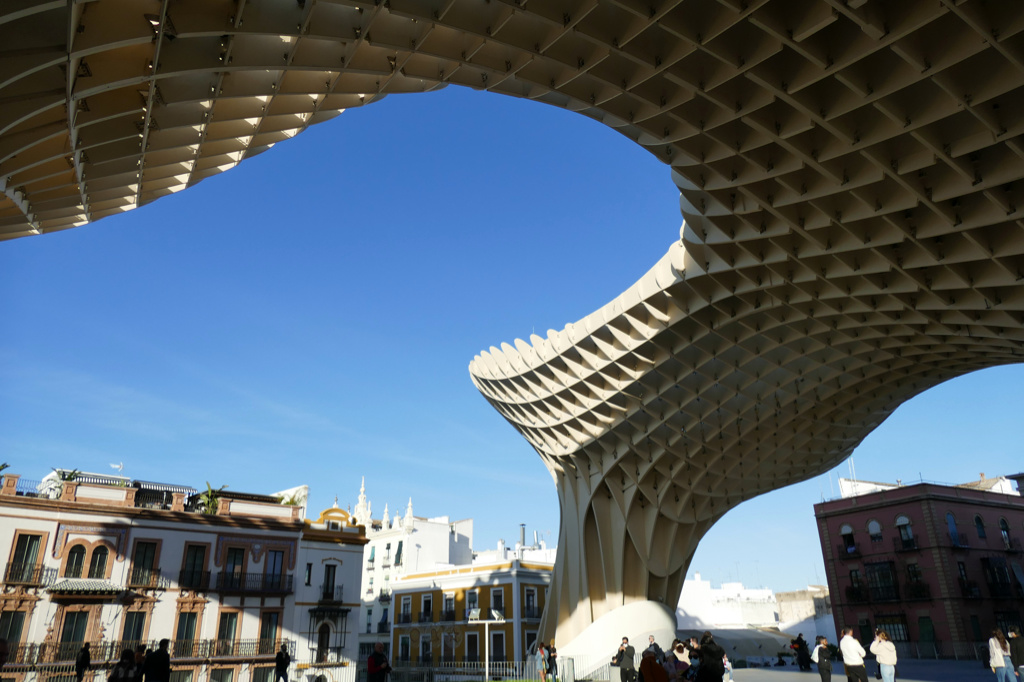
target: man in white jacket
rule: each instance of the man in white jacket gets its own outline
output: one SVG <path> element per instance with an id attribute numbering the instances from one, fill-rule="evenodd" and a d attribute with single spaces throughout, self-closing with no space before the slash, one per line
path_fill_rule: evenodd
<path id="1" fill-rule="evenodd" d="M 859 641 L 853 637 L 853 628 L 847 627 L 843 629 L 839 647 L 844 663 L 844 667 L 849 682 L 868 682 L 864 660 L 866 653 Z"/>

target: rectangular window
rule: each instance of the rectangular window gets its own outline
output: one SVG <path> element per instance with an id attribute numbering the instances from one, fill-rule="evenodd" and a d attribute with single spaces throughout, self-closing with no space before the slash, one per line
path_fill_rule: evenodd
<path id="1" fill-rule="evenodd" d="M 885 631 L 891 640 L 897 642 L 904 642 L 909 641 L 909 632 L 904 614 L 892 614 L 890 615 L 877 615 L 875 619 L 876 628 Z"/>
<path id="2" fill-rule="evenodd" d="M 231 589 L 239 589 L 243 583 L 243 578 L 245 555 L 245 548 L 232 547 L 227 549 L 225 560 L 225 568 L 223 574 L 224 587 Z"/>
<path id="3" fill-rule="evenodd" d="M 305 569 L 304 584 L 307 586 L 311 586 L 313 563 L 307 563 Z"/>
<path id="4" fill-rule="evenodd" d="M 475 632 L 466 632 L 466 649 L 465 653 L 467 662 L 476 662 L 480 660 L 479 634 Z"/>
<path id="5" fill-rule="evenodd" d="M 276 611 L 265 611 L 261 616 L 259 652 L 262 654 L 273 654 L 277 648 L 275 646 L 278 635 L 278 629 L 280 621 L 280 612 Z"/>
<path id="6" fill-rule="evenodd" d="M 530 650 L 533 645 L 537 639 L 537 631 L 529 631 L 525 633 L 525 645 L 527 650 Z"/>
<path id="7" fill-rule="evenodd" d="M 373 612 L 372 608 L 368 608 L 366 612 L 366 632 L 371 634 L 373 625 L 373 618 L 372 616 Z"/>
<path id="8" fill-rule="evenodd" d="M 65 612 L 61 638 L 61 642 L 84 642 L 88 623 L 88 612 Z"/>
<path id="9" fill-rule="evenodd" d="M 140 642 L 144 639 L 144 635 L 146 612 L 129 612 L 125 613 L 122 640 L 129 642 L 136 643 Z"/>
<path id="10" fill-rule="evenodd" d="M 155 559 L 157 547 L 157 543 L 153 542 L 140 542 L 136 543 L 133 559 L 131 579 L 131 585 L 146 586 L 151 586 L 155 584 L 156 576 L 154 569 Z"/>
<path id="11" fill-rule="evenodd" d="M 891 601 L 899 599 L 899 593 L 895 578 L 893 562 L 865 563 L 865 570 L 872 601 Z"/>
<path id="12" fill-rule="evenodd" d="M 197 614 L 193 612 L 180 612 L 178 618 L 178 624 L 176 634 L 176 640 L 180 641 L 193 641 L 196 637 Z"/>
<path id="13" fill-rule="evenodd" d="M 236 638 L 236 634 L 238 619 L 238 614 L 234 612 L 220 613 L 217 639 L 232 641 Z"/>
<path id="14" fill-rule="evenodd" d="M 399 660 L 404 661 L 409 661 L 411 653 L 411 641 L 409 635 L 400 635 L 399 640 Z"/>
<path id="15" fill-rule="evenodd" d="M 7 572 L 7 582 L 24 582 L 31 583 L 38 579 L 37 574 L 37 565 L 41 540 L 41 536 L 21 534 L 16 541 L 14 554 Z"/>
<path id="16" fill-rule="evenodd" d="M 491 641 L 490 658 L 495 661 L 505 661 L 505 639 L 504 632 L 494 631 L 491 634 Z"/>
<path id="17" fill-rule="evenodd" d="M 394 564 L 398 566 L 402 565 L 403 545 L 403 541 L 399 541 L 396 550 Z"/>
<path id="18" fill-rule="evenodd" d="M 328 600 L 333 600 L 334 598 L 337 565 L 333 564 L 328 564 L 324 566 L 324 580 L 322 590 L 323 599 Z"/>
<path id="19" fill-rule="evenodd" d="M 25 613 L 17 611 L 5 611 L 0 614 L 0 638 L 4 639 L 10 644 L 18 644 L 21 640 L 21 636 L 24 624 Z"/>
<path id="20" fill-rule="evenodd" d="M 419 622 L 432 622 L 433 618 L 432 609 L 432 595 L 428 594 L 421 597 L 421 606 Z"/>
<path id="21" fill-rule="evenodd" d="M 504 592 L 503 588 L 495 588 L 491 590 L 491 609 L 497 611 L 499 614 L 504 615 Z"/>
<path id="22" fill-rule="evenodd" d="M 222 668 L 220 669 L 213 669 L 210 673 L 210 682 L 233 682 L 233 669 Z"/>
<path id="23" fill-rule="evenodd" d="M 271 589 L 278 590 L 283 589 L 283 572 L 284 552 L 279 550 L 270 550 L 267 554 L 265 565 L 265 578 L 267 586 Z"/>
<path id="24" fill-rule="evenodd" d="M 193 678 L 193 670 L 172 670 L 170 675 L 169 682 L 192 682 Z"/>
<path id="25" fill-rule="evenodd" d="M 270 666 L 262 666 L 253 668 L 252 678 L 252 682 L 274 682 L 274 667 Z"/>
<path id="26" fill-rule="evenodd" d="M 442 633 L 442 659 L 446 662 L 455 662 L 455 649 L 456 645 L 455 640 L 455 633 L 451 632 Z"/>
<path id="27" fill-rule="evenodd" d="M 202 545 L 188 545 L 186 549 L 184 568 L 181 578 L 181 587 L 185 589 L 200 590 L 206 589 L 208 586 L 206 570 L 206 547 Z"/>
<path id="28" fill-rule="evenodd" d="M 431 640 L 428 638 L 421 637 L 420 642 L 420 662 L 429 664 L 432 663 L 432 655 Z"/>

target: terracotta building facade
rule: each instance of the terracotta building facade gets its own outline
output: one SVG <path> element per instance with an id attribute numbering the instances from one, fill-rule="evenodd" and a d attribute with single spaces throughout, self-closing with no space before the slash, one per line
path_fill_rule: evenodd
<path id="1" fill-rule="evenodd" d="M 960 657 L 976 655 L 977 645 L 988 639 L 993 628 L 1020 625 L 1024 604 L 1021 539 L 1024 535 L 1024 500 L 1007 477 L 982 479 L 957 486 L 923 483 L 907 485 L 840 480 L 841 498 L 814 505 L 837 630 L 849 625 L 863 642 L 871 641 L 875 627 L 885 630 L 907 655 Z"/>

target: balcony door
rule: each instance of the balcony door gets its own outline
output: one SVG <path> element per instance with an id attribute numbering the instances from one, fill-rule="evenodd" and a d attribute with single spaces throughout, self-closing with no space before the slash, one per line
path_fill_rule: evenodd
<path id="1" fill-rule="evenodd" d="M 267 587 L 272 590 L 278 590 L 282 589 L 283 568 L 284 552 L 279 550 L 272 550 L 267 553 L 265 577 Z"/>
<path id="2" fill-rule="evenodd" d="M 58 660 L 73 660 L 85 639 L 88 625 L 88 612 L 78 611 L 76 612 L 65 612 L 61 636 L 61 643 Z"/>
<path id="3" fill-rule="evenodd" d="M 30 582 L 38 559 L 41 536 L 37 535 L 20 535 L 17 541 L 13 558 L 8 574 L 10 578 L 22 582 Z"/>
<path id="4" fill-rule="evenodd" d="M 225 563 L 225 576 L 224 587 L 239 589 L 242 585 L 242 577 L 244 569 L 245 549 L 237 547 L 227 548 Z"/>
<path id="5" fill-rule="evenodd" d="M 273 654 L 276 649 L 276 642 L 278 635 L 278 629 L 280 621 L 280 612 L 276 611 L 265 611 L 261 617 L 259 653 L 264 654 Z"/>
<path id="6" fill-rule="evenodd" d="M 336 572 L 337 566 L 333 564 L 326 564 L 324 567 L 324 578 L 322 594 L 324 600 L 333 600 L 334 596 L 336 577 Z"/>
<path id="7" fill-rule="evenodd" d="M 217 649 L 219 655 L 229 655 L 233 652 L 237 629 L 238 621 L 238 613 L 234 612 L 220 613 L 217 640 L 218 638 Z"/>
<path id="8" fill-rule="evenodd" d="M 186 550 L 184 571 L 181 582 L 181 587 L 196 590 L 204 589 L 204 574 L 206 566 L 206 547 L 201 545 L 189 545 Z"/>

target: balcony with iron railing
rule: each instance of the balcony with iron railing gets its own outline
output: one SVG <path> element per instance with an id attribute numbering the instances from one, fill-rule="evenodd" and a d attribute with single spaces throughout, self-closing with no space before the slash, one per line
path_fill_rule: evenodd
<path id="1" fill-rule="evenodd" d="M 269 639 L 229 640 L 208 640 L 174 640 L 170 642 L 169 652 L 172 659 L 208 659 L 221 657 L 250 658 L 261 656 L 273 657 L 284 643 L 293 654 L 295 644 L 291 640 Z M 8 663 L 15 664 L 66 663 L 74 662 L 85 641 L 43 643 L 11 645 Z M 139 645 L 156 650 L 160 644 L 154 640 L 102 640 L 89 642 L 91 659 L 94 667 L 116 662 L 124 650 L 135 650 Z"/>
<path id="2" fill-rule="evenodd" d="M 391 602 L 391 589 L 381 588 L 378 594 L 378 602 L 382 604 L 387 604 Z"/>
<path id="3" fill-rule="evenodd" d="M 384 621 L 382 622 L 378 622 L 377 627 L 377 634 L 385 634 L 390 633 L 391 629 L 390 623 Z"/>
<path id="4" fill-rule="evenodd" d="M 457 619 L 456 611 L 453 607 L 448 609 L 442 609 L 440 613 L 440 622 L 453 622 Z"/>
<path id="5" fill-rule="evenodd" d="M 976 581 L 968 580 L 964 578 L 959 578 L 958 582 L 962 596 L 966 598 L 973 599 L 981 598 L 982 596 L 980 588 Z"/>
<path id="6" fill-rule="evenodd" d="M 1007 536 L 1002 537 L 1004 549 L 1004 551 L 1013 554 L 1018 554 L 1022 552 L 1022 544 L 1019 539 Z"/>
<path id="7" fill-rule="evenodd" d="M 861 556 L 861 550 L 857 544 L 851 544 L 841 543 L 837 545 L 837 558 L 855 558 Z"/>
<path id="8" fill-rule="evenodd" d="M 210 571 L 194 570 L 184 570 L 180 572 L 178 584 L 180 589 L 184 589 L 204 592 L 209 590 L 211 575 Z"/>
<path id="9" fill-rule="evenodd" d="M 382 568 L 389 568 L 391 565 L 391 559 L 390 555 L 385 555 L 382 559 Z"/>
<path id="10" fill-rule="evenodd" d="M 522 617 L 528 619 L 539 619 L 542 614 L 542 609 L 536 606 L 526 606 L 522 608 Z"/>
<path id="11" fill-rule="evenodd" d="M 433 615 L 431 610 L 427 610 L 419 613 L 417 621 L 419 623 L 429 623 L 433 622 Z"/>
<path id="12" fill-rule="evenodd" d="M 127 583 L 127 587 L 132 588 L 146 588 L 150 589 L 165 588 L 168 586 L 168 582 L 162 575 L 158 569 L 146 568 L 133 568 L 129 572 Z"/>
<path id="13" fill-rule="evenodd" d="M 845 588 L 845 594 L 847 602 L 852 603 L 866 603 L 870 601 L 870 596 L 866 586 L 860 583 L 855 583 Z"/>
<path id="14" fill-rule="evenodd" d="M 899 589 L 897 584 L 869 585 L 871 601 L 877 602 L 894 601 L 898 601 L 900 597 L 899 594 Z"/>
<path id="15" fill-rule="evenodd" d="M 1001 599 L 1008 599 L 1016 596 L 1014 588 L 1012 584 L 1008 582 L 994 581 L 987 581 L 987 586 L 991 597 Z"/>
<path id="16" fill-rule="evenodd" d="M 334 603 L 343 601 L 344 585 L 336 585 L 329 583 L 321 585 L 319 589 L 319 602 L 329 602 Z"/>
<path id="17" fill-rule="evenodd" d="M 42 586 L 51 583 L 56 576 L 56 570 L 32 563 L 12 562 L 7 564 L 4 576 L 4 582 L 9 585 Z"/>
<path id="18" fill-rule="evenodd" d="M 967 536 L 962 533 L 947 533 L 948 537 L 950 541 L 950 545 L 953 549 L 962 550 L 970 548 Z"/>
<path id="19" fill-rule="evenodd" d="M 919 549 L 917 538 L 915 537 L 905 538 L 897 537 L 893 539 L 893 547 L 896 552 L 900 552 L 915 551 Z"/>
<path id="20" fill-rule="evenodd" d="M 367 562 L 366 566 L 366 570 L 370 571 L 374 570 L 375 564 L 375 559 L 368 559 Z"/>
<path id="21" fill-rule="evenodd" d="M 411 612 L 400 612 L 395 615 L 396 620 L 396 624 L 412 624 L 413 620 Z"/>
<path id="22" fill-rule="evenodd" d="M 221 572 L 217 574 L 215 590 L 222 593 L 243 594 L 290 594 L 293 590 L 293 576 L 289 574 L 241 573 Z"/>
<path id="23" fill-rule="evenodd" d="M 921 580 L 910 580 L 905 585 L 905 591 L 906 599 L 911 600 L 930 600 L 932 596 L 930 584 Z"/>

